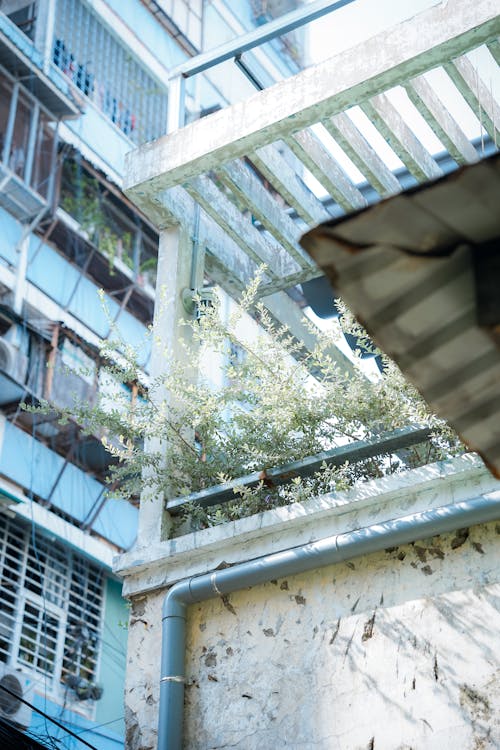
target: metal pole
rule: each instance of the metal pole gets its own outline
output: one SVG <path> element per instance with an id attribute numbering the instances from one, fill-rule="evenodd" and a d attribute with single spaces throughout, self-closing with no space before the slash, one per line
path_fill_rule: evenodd
<path id="1" fill-rule="evenodd" d="M 12 140 L 16 115 L 19 92 L 19 83 L 15 83 L 12 90 L 12 94 L 8 119 L 5 136 L 2 160 L 4 164 L 8 165 L 9 161 Z"/>
<path id="2" fill-rule="evenodd" d="M 288 33 L 329 13 L 339 9 L 355 1 L 353 0 L 316 0 L 261 26 L 222 45 L 205 53 L 196 56 L 172 70 L 172 78 L 176 78 L 181 75 L 186 78 L 209 69 L 220 63 L 237 56 L 247 51 L 263 44 L 275 38 Z"/>
<path id="3" fill-rule="evenodd" d="M 24 181 L 26 185 L 30 186 L 33 169 L 33 165 L 35 154 L 35 149 L 38 132 L 38 130 L 40 109 L 39 102 L 34 102 L 32 110 L 28 142 L 24 175 Z"/>
<path id="4" fill-rule="evenodd" d="M 185 79 L 183 75 L 178 75 L 170 79 L 169 86 L 168 106 L 167 117 L 167 134 L 176 130 L 184 125 L 185 113 Z"/>

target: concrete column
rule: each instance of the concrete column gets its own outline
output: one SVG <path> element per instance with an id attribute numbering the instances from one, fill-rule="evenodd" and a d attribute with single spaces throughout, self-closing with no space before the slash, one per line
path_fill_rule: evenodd
<path id="1" fill-rule="evenodd" d="M 43 69 L 46 74 L 49 69 L 52 57 L 52 53 L 54 30 L 55 10 L 56 0 L 38 0 L 37 7 L 37 13 L 35 35 L 35 47 L 42 53 L 43 61 Z"/>
<path id="2" fill-rule="evenodd" d="M 29 244 L 30 234 L 24 228 L 22 237 L 16 248 L 17 260 L 15 279 L 14 295 L 13 308 L 16 313 L 21 314 L 25 296 L 26 284 L 26 275 L 28 260 Z"/>
<path id="3" fill-rule="evenodd" d="M 151 360 L 151 375 L 153 380 L 167 373 L 172 362 L 183 354 L 183 349 L 180 344 L 189 336 L 189 331 L 179 326 L 179 320 L 186 319 L 187 315 L 182 303 L 182 290 L 190 287 L 193 278 L 199 285 L 203 277 L 203 253 L 193 253 L 193 240 L 187 227 L 183 226 L 177 226 L 163 230 L 160 234 L 155 309 L 153 328 L 153 342 Z M 145 547 L 168 537 L 170 528 L 170 515 L 164 510 L 165 498 L 162 492 L 156 493 L 147 487 L 142 493 L 140 506 L 137 547 Z M 163 392 L 157 391 L 154 396 L 158 402 L 169 404 L 172 396 L 165 390 Z M 161 443 L 155 439 L 147 442 L 146 450 L 155 451 L 163 449 Z M 192 268 L 193 258 L 196 265 L 193 273 Z M 197 372 L 193 371 L 193 378 L 197 377 Z"/>

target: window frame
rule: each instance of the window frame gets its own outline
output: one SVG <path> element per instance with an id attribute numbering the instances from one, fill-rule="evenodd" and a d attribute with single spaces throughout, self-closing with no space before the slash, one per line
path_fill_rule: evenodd
<path id="1" fill-rule="evenodd" d="M 66 659 L 75 659 L 75 674 L 81 674 L 82 650 L 78 653 L 76 659 L 71 654 L 72 599 L 81 603 L 82 622 L 87 626 L 94 641 L 90 654 L 92 668 L 82 667 L 88 673 L 83 677 L 94 683 L 98 681 L 101 666 L 105 609 L 106 585 L 107 578 L 103 569 L 88 559 L 58 542 L 54 542 L 43 530 L 35 529 L 37 553 L 41 571 L 37 570 L 37 560 L 30 526 L 17 518 L 12 519 L 0 510 L 0 602 L 6 589 L 13 600 L 14 616 L 6 615 L 4 624 L 5 630 L 3 638 L 9 648 L 0 650 L 0 662 L 13 669 L 20 669 L 46 690 L 48 695 L 56 701 L 65 701 L 67 705 L 87 716 L 93 716 L 95 702 L 90 700 L 79 700 L 68 693 L 68 685 L 64 678 L 69 674 L 65 664 Z M 41 668 L 39 662 L 45 658 L 43 640 L 43 615 L 57 620 L 57 629 L 51 670 Z M 22 639 L 26 637 L 26 606 L 34 607 L 38 612 L 32 663 L 21 655 Z M 56 601 L 50 601 L 50 591 L 47 592 L 45 571 L 65 562 L 64 580 L 58 579 Z M 34 572 L 30 580 L 35 581 L 40 576 L 43 588 L 38 592 L 28 587 L 30 570 Z M 13 540 L 22 539 L 18 549 L 19 557 L 12 558 Z M 11 558 L 18 565 L 18 571 L 4 563 Z M 80 586 L 84 593 L 77 590 L 75 578 L 83 575 Z"/>

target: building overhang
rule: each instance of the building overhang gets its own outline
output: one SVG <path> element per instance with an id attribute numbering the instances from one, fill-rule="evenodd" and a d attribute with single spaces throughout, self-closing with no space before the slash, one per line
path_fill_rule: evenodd
<path id="1" fill-rule="evenodd" d="M 339 220 L 327 222 L 307 233 L 302 239 L 302 244 L 329 279 L 336 293 L 340 295 L 377 344 L 393 359 L 438 415 L 447 420 L 469 447 L 478 452 L 495 476 L 500 477 L 500 254 L 500 156 L 496 154 L 480 163 L 463 168 L 434 182 L 411 190 Z"/>
<path id="2" fill-rule="evenodd" d="M 0 64 L 26 87 L 56 119 L 78 116 L 81 112 L 73 97 L 70 86 L 59 71 L 52 65 L 46 73 L 43 69 L 42 56 L 27 37 L 16 26 L 6 15 L 0 12 Z"/>

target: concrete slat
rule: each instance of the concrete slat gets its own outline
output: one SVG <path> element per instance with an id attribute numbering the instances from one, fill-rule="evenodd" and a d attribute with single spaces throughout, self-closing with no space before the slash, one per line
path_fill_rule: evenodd
<path id="1" fill-rule="evenodd" d="M 233 192 L 242 205 L 248 209 L 274 237 L 300 266 L 309 268 L 312 264 L 310 259 L 298 243 L 302 230 L 293 222 L 280 204 L 262 184 L 254 173 L 243 163 L 235 161 L 225 166 L 221 171 L 217 173 L 222 182 Z"/>
<path id="2" fill-rule="evenodd" d="M 350 181 L 335 159 L 311 130 L 304 130 L 285 140 L 287 144 L 293 152 L 341 207 L 347 212 L 367 206 L 367 201 L 362 194 Z"/>
<path id="3" fill-rule="evenodd" d="M 370 119 L 414 177 L 419 181 L 425 181 L 437 178 L 442 175 L 442 171 L 435 161 L 406 123 L 403 118 L 385 94 L 380 94 L 362 104 L 362 108 Z"/>
<path id="4" fill-rule="evenodd" d="M 315 225 L 327 220 L 331 217 L 321 203 L 303 183 L 293 169 L 280 154 L 274 145 L 270 144 L 249 155 L 250 160 L 284 199 L 297 213 L 304 222 L 309 225 Z"/>
<path id="5" fill-rule="evenodd" d="M 475 148 L 470 142 L 458 123 L 451 115 L 442 103 L 432 87 L 424 77 L 420 76 L 414 79 L 407 85 L 406 89 L 410 99 L 445 146 L 452 157 L 458 164 L 474 163 L 479 159 Z"/>
<path id="6" fill-rule="evenodd" d="M 248 217 L 243 216 L 211 179 L 204 175 L 194 179 L 185 186 L 188 193 L 193 197 L 212 219 L 220 225 L 228 236 L 232 238 L 258 264 L 265 263 L 271 275 L 280 278 L 300 270 L 297 265 L 280 246 L 277 242 L 272 241 L 262 233 L 257 230 Z"/>
<path id="7" fill-rule="evenodd" d="M 322 123 L 327 130 L 380 195 L 385 197 L 399 192 L 401 187 L 397 179 L 373 148 L 364 137 L 346 113 L 341 113 L 333 117 L 325 119 Z"/>
<path id="8" fill-rule="evenodd" d="M 487 87 L 470 61 L 466 56 L 462 56 L 445 65 L 445 69 L 449 76 L 473 111 L 485 130 L 495 143 L 498 143 L 500 136 L 500 108 Z"/>

